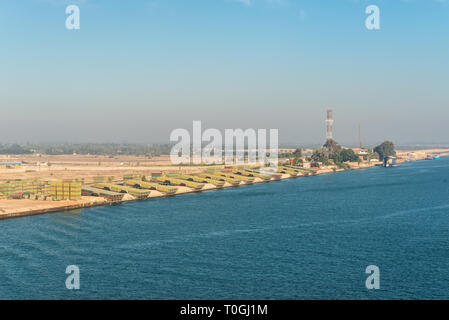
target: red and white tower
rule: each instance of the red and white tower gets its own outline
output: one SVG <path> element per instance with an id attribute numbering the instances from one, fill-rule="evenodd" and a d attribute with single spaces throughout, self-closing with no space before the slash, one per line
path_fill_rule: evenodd
<path id="1" fill-rule="evenodd" d="M 329 109 L 327 111 L 327 117 L 325 122 L 326 124 L 326 140 L 331 139 L 333 139 L 333 124 L 334 120 L 333 119 L 332 111 L 333 110 Z"/>

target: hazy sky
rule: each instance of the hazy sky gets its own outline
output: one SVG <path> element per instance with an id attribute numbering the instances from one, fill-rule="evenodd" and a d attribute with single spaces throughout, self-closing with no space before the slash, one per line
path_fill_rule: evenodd
<path id="1" fill-rule="evenodd" d="M 358 0 L 131 0 L 86 0 L 82 1 L 48 0 L 1 0 L 0 8 L 0 142 L 168 142 L 170 131 L 176 128 L 191 128 L 193 120 L 202 120 L 204 128 L 279 128 L 281 143 L 312 143 L 325 141 L 324 118 L 327 107 L 334 109 L 334 138 L 343 143 L 355 143 L 358 139 L 357 127 L 360 122 L 364 140 L 371 144 L 388 138 L 398 143 L 419 142 L 449 142 L 449 1 L 441 0 Z M 68 4 L 78 4 L 81 11 L 81 30 L 67 30 L 65 9 Z M 370 31 L 365 28 L 365 9 L 370 3 L 380 7 L 380 30 Z"/>

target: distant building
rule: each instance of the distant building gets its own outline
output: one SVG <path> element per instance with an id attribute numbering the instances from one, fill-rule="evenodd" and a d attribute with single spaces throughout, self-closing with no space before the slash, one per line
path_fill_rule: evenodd
<path id="1" fill-rule="evenodd" d="M 150 173 L 150 175 L 152 178 L 155 177 L 162 177 L 163 175 L 162 171 L 154 171 Z"/>
<path id="2" fill-rule="evenodd" d="M 323 163 L 321 162 L 312 162 L 314 163 L 310 163 L 310 168 L 323 168 Z"/>
<path id="3" fill-rule="evenodd" d="M 302 165 L 303 168 L 311 168 L 311 162 L 303 162 Z"/>
<path id="4" fill-rule="evenodd" d="M 289 148 L 285 148 L 281 149 L 282 148 L 278 149 L 278 154 L 280 154 L 293 153 L 296 149 Z"/>
<path id="5" fill-rule="evenodd" d="M 368 161 L 369 159 L 369 154 L 367 149 L 359 148 L 353 148 L 354 153 L 359 157 L 360 161 Z"/>
<path id="6" fill-rule="evenodd" d="M 0 162 L 0 169 L 15 169 L 22 168 L 22 163 L 20 162 L 15 163 L 5 162 Z"/>

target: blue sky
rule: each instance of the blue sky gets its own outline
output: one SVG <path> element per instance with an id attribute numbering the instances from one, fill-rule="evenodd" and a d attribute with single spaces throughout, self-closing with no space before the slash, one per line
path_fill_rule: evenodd
<path id="1" fill-rule="evenodd" d="M 165 142 L 174 128 L 191 128 L 193 120 L 202 120 L 204 127 L 222 128 L 279 128 L 281 143 L 316 143 L 324 140 L 324 120 L 326 107 L 334 110 L 335 138 L 342 143 L 356 143 L 358 123 L 362 126 L 363 139 L 370 144 L 389 138 L 398 143 L 421 142 L 449 142 L 449 62 L 449 0 L 386 0 L 382 1 L 346 0 L 135 0 L 131 1 L 107 0 L 5 0 L 0 2 L 0 112 L 0 143 L 28 141 Z M 81 11 L 81 30 L 65 29 L 65 7 L 70 4 L 78 4 Z M 365 7 L 372 4 L 380 7 L 381 30 L 372 31 L 365 29 Z"/>

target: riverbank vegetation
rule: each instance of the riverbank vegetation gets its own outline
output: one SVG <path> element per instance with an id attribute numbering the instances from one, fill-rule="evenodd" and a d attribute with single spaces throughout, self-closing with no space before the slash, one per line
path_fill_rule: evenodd
<path id="1" fill-rule="evenodd" d="M 379 160 L 382 161 L 387 157 L 392 156 L 396 156 L 395 146 L 394 146 L 393 142 L 389 141 L 384 141 L 383 143 L 377 146 L 372 150 L 379 155 Z"/>

